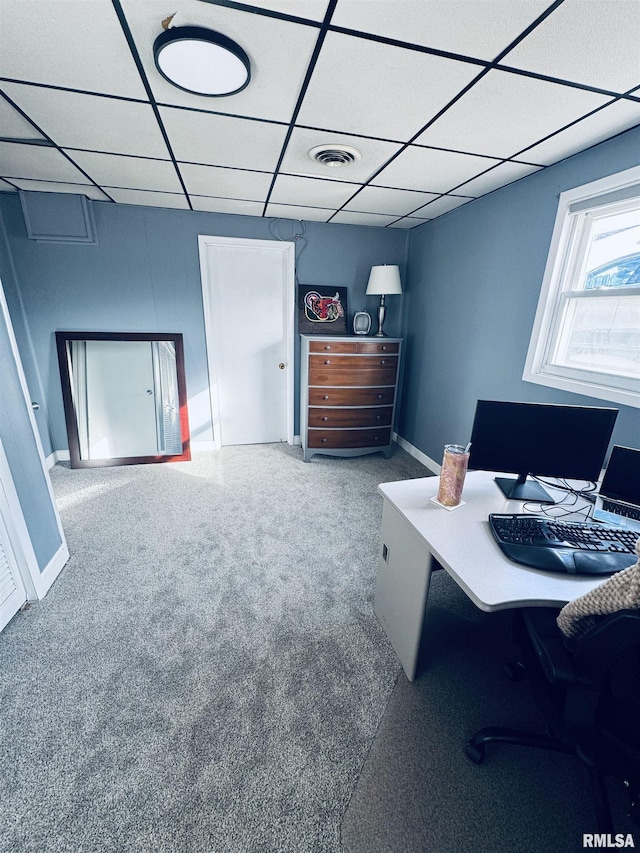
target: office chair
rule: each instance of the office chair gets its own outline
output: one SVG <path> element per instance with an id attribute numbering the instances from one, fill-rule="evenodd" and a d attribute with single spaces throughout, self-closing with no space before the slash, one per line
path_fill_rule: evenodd
<path id="1" fill-rule="evenodd" d="M 593 794 L 599 833 L 613 833 L 612 819 L 604 778 L 609 775 L 625 781 L 631 798 L 630 813 L 632 819 L 640 824 L 640 663 L 640 609 L 622 610 L 599 618 L 595 627 L 572 647 L 568 647 L 556 623 L 557 609 L 530 608 L 514 612 L 513 636 L 521 648 L 522 660 L 506 671 L 514 679 L 526 674 L 547 724 L 548 736 L 538 735 L 500 727 L 481 728 L 466 744 L 466 756 L 476 764 L 482 763 L 486 744 L 494 742 L 533 746 L 577 755 L 588 768 Z"/>

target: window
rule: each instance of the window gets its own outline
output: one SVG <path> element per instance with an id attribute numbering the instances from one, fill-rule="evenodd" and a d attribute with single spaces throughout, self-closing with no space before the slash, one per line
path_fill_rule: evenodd
<path id="1" fill-rule="evenodd" d="M 640 408 L 640 171 L 639 167 L 561 194 L 552 240 L 523 378 L 530 381 Z"/>

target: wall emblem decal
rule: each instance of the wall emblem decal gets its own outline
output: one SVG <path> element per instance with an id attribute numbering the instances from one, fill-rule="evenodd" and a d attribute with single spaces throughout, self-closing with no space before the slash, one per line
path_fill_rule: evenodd
<path id="1" fill-rule="evenodd" d="M 304 334 L 346 334 L 347 302 L 347 288 L 306 285 L 299 285 L 298 296 L 298 307 L 299 333 Z"/>

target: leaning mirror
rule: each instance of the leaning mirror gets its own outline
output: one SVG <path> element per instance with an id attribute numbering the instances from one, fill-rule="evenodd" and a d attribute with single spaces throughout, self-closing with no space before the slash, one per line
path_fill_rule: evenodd
<path id="1" fill-rule="evenodd" d="M 71 332 L 55 332 L 62 387 L 71 467 L 76 468 L 190 460 L 190 440 L 187 407 L 182 334 Z"/>

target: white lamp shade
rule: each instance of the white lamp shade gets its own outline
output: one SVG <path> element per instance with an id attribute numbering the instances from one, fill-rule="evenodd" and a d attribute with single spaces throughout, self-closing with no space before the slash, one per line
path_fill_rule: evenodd
<path id="1" fill-rule="evenodd" d="M 402 293 L 399 267 L 395 265 L 372 266 L 366 291 L 366 295 L 398 295 Z"/>

